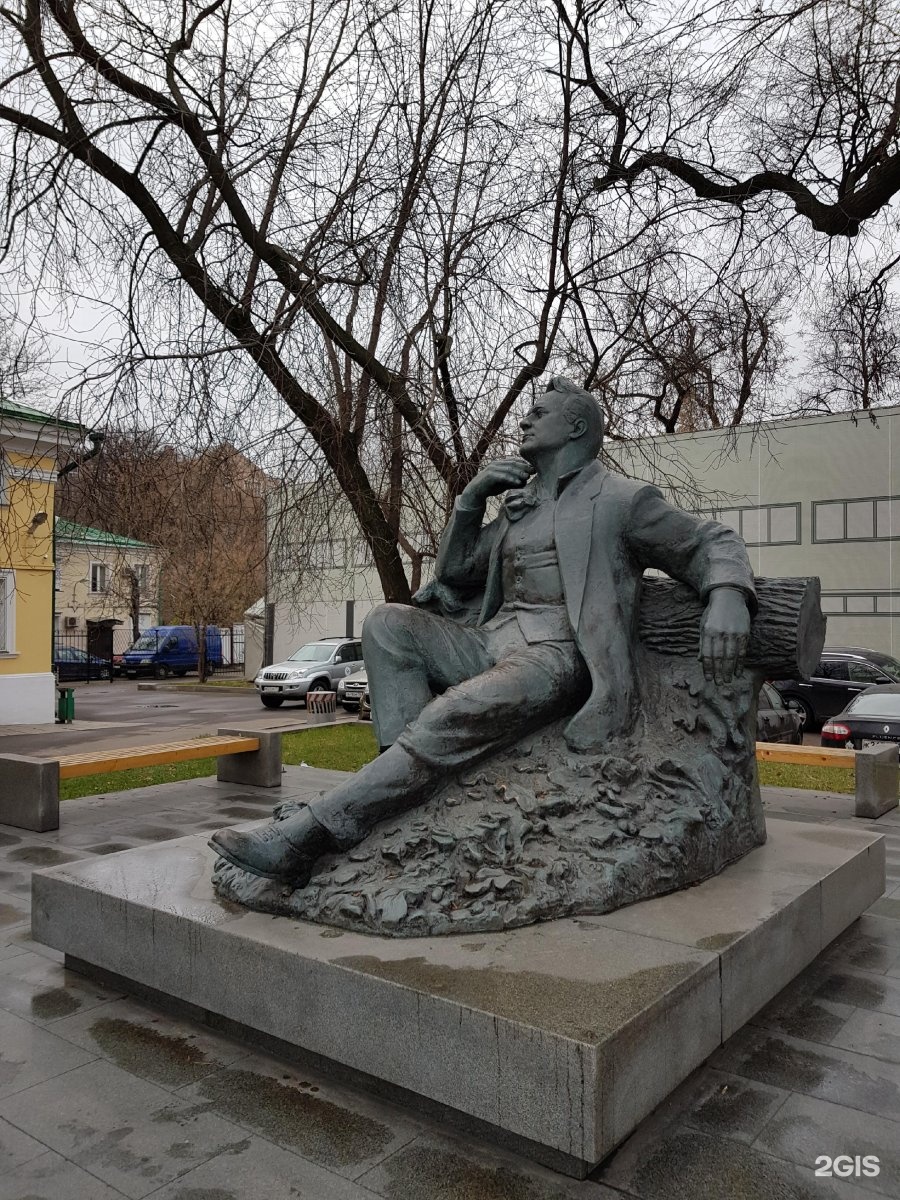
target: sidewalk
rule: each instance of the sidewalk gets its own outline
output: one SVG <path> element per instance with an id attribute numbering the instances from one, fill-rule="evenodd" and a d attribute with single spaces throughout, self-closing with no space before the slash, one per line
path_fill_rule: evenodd
<path id="1" fill-rule="evenodd" d="M 874 829 L 887 837 L 889 883 L 886 896 L 690 1079 L 587 1182 L 569 1180 L 420 1115 L 282 1063 L 195 1024 L 110 992 L 62 967 L 59 954 L 31 941 L 28 919 L 31 870 L 268 815 L 274 802 L 309 796 L 342 777 L 339 773 L 289 766 L 281 794 L 204 779 L 64 802 L 61 831 L 38 835 L 0 825 L 0 1200 L 352 1200 L 727 1200 L 900 1197 L 900 811 L 872 823 L 852 818 L 853 797 L 764 789 L 770 814 Z M 878 1156 L 879 1175 L 850 1179 L 814 1177 L 818 1155 Z"/>

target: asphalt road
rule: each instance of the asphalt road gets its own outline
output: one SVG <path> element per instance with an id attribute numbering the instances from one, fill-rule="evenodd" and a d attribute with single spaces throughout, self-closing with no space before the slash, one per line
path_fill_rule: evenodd
<path id="1" fill-rule="evenodd" d="M 72 725 L 0 727 L 0 753 L 42 756 L 91 748 L 131 746 L 213 734 L 221 727 L 288 729 L 306 726 L 307 722 L 305 705 L 288 703 L 278 710 L 264 710 L 255 691 L 227 687 L 211 688 L 202 692 L 161 684 L 153 690 L 138 690 L 138 681 L 119 679 L 110 683 L 98 682 L 75 684 L 75 721 Z M 339 707 L 339 719 L 356 720 L 355 714 L 347 714 Z"/>

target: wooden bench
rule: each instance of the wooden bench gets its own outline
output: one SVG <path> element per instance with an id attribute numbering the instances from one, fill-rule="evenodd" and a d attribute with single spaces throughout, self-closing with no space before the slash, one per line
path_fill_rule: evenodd
<path id="1" fill-rule="evenodd" d="M 46 759 L 14 755 L 0 756 L 0 823 L 41 832 L 59 828 L 59 784 L 61 780 L 99 773 L 217 757 L 217 780 L 249 786 L 280 787 L 282 773 L 281 732 L 231 729 L 221 729 L 216 736 L 134 747 L 93 750 Z"/>
<path id="2" fill-rule="evenodd" d="M 112 772 L 141 767 L 196 760 L 223 755 L 245 753 L 258 751 L 260 746 L 259 737 L 219 737 L 170 742 L 133 748 L 102 750 L 59 756 L 59 780 L 73 778 L 107 771 Z"/>
<path id="3" fill-rule="evenodd" d="M 773 743 L 756 743 L 756 759 L 761 762 L 778 762 L 798 765 L 836 767 L 855 769 L 855 816 L 874 819 L 897 806 L 900 792 L 900 761 L 897 744 L 890 743 L 857 751 L 852 749 L 788 745 Z"/>

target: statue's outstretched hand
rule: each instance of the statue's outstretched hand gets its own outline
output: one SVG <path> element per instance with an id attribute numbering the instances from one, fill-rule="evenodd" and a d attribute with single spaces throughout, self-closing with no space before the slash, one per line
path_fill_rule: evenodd
<path id="1" fill-rule="evenodd" d="M 465 488 L 462 494 L 463 499 L 476 503 L 484 502 L 488 497 L 516 488 L 522 488 L 534 471 L 534 467 L 524 460 L 517 458 L 506 458 L 497 460 L 481 470 Z"/>
<path id="2" fill-rule="evenodd" d="M 736 588 L 724 586 L 712 589 L 701 621 L 699 657 L 703 664 L 704 675 L 707 680 L 714 680 L 718 684 L 728 684 L 741 671 L 749 640 L 750 624 L 750 615 L 744 594 Z"/>

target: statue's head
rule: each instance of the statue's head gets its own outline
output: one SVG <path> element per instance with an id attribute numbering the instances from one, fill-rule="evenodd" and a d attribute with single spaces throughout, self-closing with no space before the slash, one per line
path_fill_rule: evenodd
<path id="1" fill-rule="evenodd" d="M 593 395 L 563 376 L 552 376 L 546 390 L 535 402 L 530 411 L 520 423 L 522 438 L 520 449 L 522 456 L 531 461 L 535 455 L 570 447 L 571 451 L 586 462 L 597 457 L 602 446 L 604 430 L 604 417 L 602 409 Z"/>

